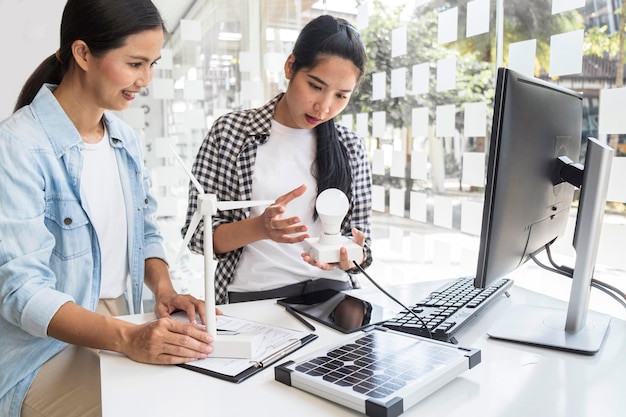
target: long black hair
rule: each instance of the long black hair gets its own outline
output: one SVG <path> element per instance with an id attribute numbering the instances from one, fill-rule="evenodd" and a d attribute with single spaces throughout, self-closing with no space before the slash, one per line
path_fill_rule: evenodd
<path id="1" fill-rule="evenodd" d="M 359 71 L 359 81 L 365 72 L 366 54 L 364 44 L 357 30 L 346 20 L 328 15 L 323 15 L 311 21 L 302 29 L 294 46 L 293 53 L 295 60 L 293 64 L 293 70 L 294 74 L 302 68 L 310 69 L 315 67 L 321 60 L 330 56 L 335 56 L 351 61 Z M 346 149 L 339 141 L 336 127 L 332 119 L 315 127 L 317 138 L 317 149 L 313 175 L 317 179 L 318 189 L 318 194 L 328 188 L 337 188 L 341 190 L 351 199 L 352 195 L 351 186 L 352 178 Z"/>
<path id="2" fill-rule="evenodd" d="M 63 11 L 60 29 L 60 46 L 57 52 L 45 59 L 30 76 L 23 87 L 18 98 L 14 111 L 25 105 L 30 104 L 44 83 L 59 84 L 73 61 L 73 57 L 71 48 L 74 41 L 81 40 L 87 44 L 92 54 L 100 57 L 110 50 L 123 46 L 128 36 L 151 29 L 161 29 L 167 33 L 164 22 L 158 10 L 151 0 L 68 0 Z"/>

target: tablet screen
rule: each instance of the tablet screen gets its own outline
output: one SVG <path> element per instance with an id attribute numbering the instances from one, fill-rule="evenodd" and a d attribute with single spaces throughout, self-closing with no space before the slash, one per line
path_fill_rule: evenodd
<path id="1" fill-rule="evenodd" d="M 281 299 L 276 301 L 281 305 L 290 307 L 298 313 L 345 333 L 350 333 L 393 318 L 396 312 L 348 294 L 330 289 Z"/>

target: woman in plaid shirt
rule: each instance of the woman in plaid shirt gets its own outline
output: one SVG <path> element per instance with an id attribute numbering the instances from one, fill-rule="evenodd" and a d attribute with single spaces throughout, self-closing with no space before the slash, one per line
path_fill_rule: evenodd
<path id="1" fill-rule="evenodd" d="M 270 206 L 218 212 L 212 219 L 214 250 L 219 262 L 216 271 L 216 303 L 224 303 L 283 297 L 329 288 L 340 290 L 353 288 L 357 283 L 352 274 L 359 271 L 348 258 L 345 248 L 340 251 L 340 263 L 321 265 L 304 252 L 303 239 L 321 234 L 321 224 L 315 210 L 317 194 L 328 188 L 338 188 L 348 196 L 350 206 L 340 231 L 363 247 L 362 268 L 370 264 L 371 173 L 363 140 L 344 126 L 335 125 L 333 118 L 343 111 L 364 72 L 366 56 L 363 43 L 357 31 L 345 20 L 326 15 L 313 20 L 303 28 L 284 66 L 289 85 L 287 89 L 260 108 L 233 112 L 221 117 L 216 121 L 199 149 L 192 171 L 207 193 L 217 194 L 217 200 L 275 200 Z M 197 190 L 191 186 L 184 234 L 196 209 Z M 203 238 L 201 225 L 195 232 L 189 244 L 191 251 L 203 253 Z"/>

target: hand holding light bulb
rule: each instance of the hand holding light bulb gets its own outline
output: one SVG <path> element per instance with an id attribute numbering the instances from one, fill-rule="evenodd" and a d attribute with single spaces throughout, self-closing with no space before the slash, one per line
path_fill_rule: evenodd
<path id="1" fill-rule="evenodd" d="M 363 250 L 362 246 L 346 237 L 341 235 L 341 225 L 349 207 L 349 203 L 345 194 L 341 191 L 337 189 L 331 188 L 320 193 L 316 201 L 316 207 L 322 226 L 322 235 L 318 238 L 308 238 L 304 240 L 306 250 L 309 256 L 316 262 L 322 264 L 333 264 L 341 262 L 341 249 L 345 248 L 347 255 L 348 261 L 354 261 L 361 262 L 363 255 Z M 362 233 L 353 228 L 353 235 L 357 234 L 360 240 L 364 240 Z"/>

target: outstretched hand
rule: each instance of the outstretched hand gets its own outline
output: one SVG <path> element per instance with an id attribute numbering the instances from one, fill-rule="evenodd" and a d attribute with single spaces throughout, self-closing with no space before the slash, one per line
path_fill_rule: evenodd
<path id="1" fill-rule="evenodd" d="M 352 269 L 354 266 L 353 261 L 349 259 L 347 251 L 345 247 L 340 247 L 340 261 L 337 263 L 321 263 L 317 261 L 306 252 L 303 252 L 301 255 L 304 261 L 323 270 L 332 270 L 339 268 L 345 271 Z M 353 242 L 363 247 L 365 243 L 365 234 L 361 231 L 353 227 L 352 230 Z M 365 254 L 363 253 L 362 259 L 358 262 L 359 264 L 363 263 Z"/>
<path id="2" fill-rule="evenodd" d="M 303 184 L 295 189 L 281 196 L 271 205 L 267 207 L 261 216 L 264 232 L 267 238 L 280 243 L 294 243 L 301 242 L 310 236 L 305 233 L 309 230 L 305 224 L 301 224 L 301 219 L 297 216 L 286 218 L 281 217 L 285 213 L 287 204 L 293 200 L 303 195 L 306 190 L 306 185 Z"/>

